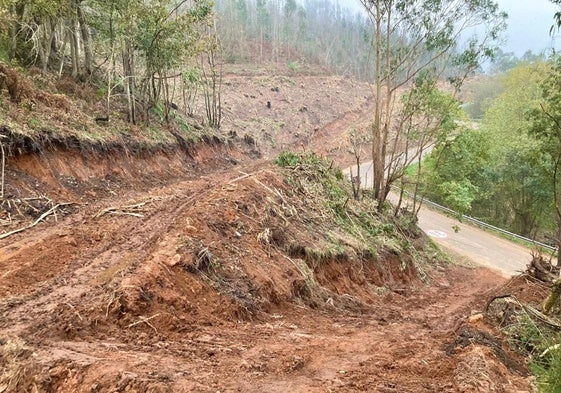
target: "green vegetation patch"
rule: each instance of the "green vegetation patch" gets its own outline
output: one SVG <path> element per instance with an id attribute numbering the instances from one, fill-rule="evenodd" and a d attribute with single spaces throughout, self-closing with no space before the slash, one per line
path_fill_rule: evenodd
<path id="1" fill-rule="evenodd" d="M 351 184 L 344 176 L 342 171 L 327 159 L 312 153 L 297 153 L 284 151 L 276 158 L 275 163 L 284 169 L 285 178 L 293 190 L 308 208 L 316 214 L 316 219 L 310 228 L 321 228 L 324 241 L 320 244 L 292 246 L 292 253 L 314 263 L 330 260 L 338 262 L 369 259 L 376 260 L 383 254 L 390 253 L 398 257 L 404 270 L 412 263 L 422 275 L 423 266 L 436 260 L 441 261 L 443 257 L 426 240 L 414 244 L 415 239 L 419 239 L 422 235 L 413 216 L 405 214 L 395 217 L 391 208 L 378 210 L 375 198 L 367 197 L 357 201 L 352 196 Z M 327 222 L 331 225 L 327 227 L 321 222 Z M 322 207 L 318 212 L 317 204 Z"/>
<path id="2" fill-rule="evenodd" d="M 553 332 L 549 329 L 541 325 L 525 314 L 520 314 L 515 317 L 513 322 L 508 326 L 504 330 L 508 337 L 510 343 L 517 351 L 530 357 L 530 367 L 533 373 L 537 378 L 539 391 L 543 393 L 557 393 L 561 392 L 561 334 Z"/>

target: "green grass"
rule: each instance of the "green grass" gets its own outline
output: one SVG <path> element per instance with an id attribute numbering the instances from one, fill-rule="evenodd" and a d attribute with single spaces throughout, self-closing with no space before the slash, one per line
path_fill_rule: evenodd
<path id="1" fill-rule="evenodd" d="M 430 246 L 427 253 L 422 250 L 416 250 L 412 244 L 409 236 L 416 236 L 418 231 L 414 220 L 403 215 L 398 218 L 394 217 L 392 209 L 386 209 L 382 212 L 378 211 L 375 199 L 370 197 L 366 197 L 358 201 L 353 199 L 351 185 L 339 168 L 333 166 L 332 162 L 315 154 L 297 153 L 285 151 L 279 154 L 275 161 L 277 165 L 286 169 L 285 178 L 295 191 L 299 191 L 311 198 L 320 201 L 333 224 L 333 230 L 338 236 L 331 236 L 329 243 L 321 245 L 321 252 L 315 258 L 311 255 L 311 259 L 343 259 L 341 255 L 354 253 L 358 255 L 369 255 L 376 260 L 380 250 L 389 251 L 398 255 L 406 254 L 404 261 L 410 256 L 414 259 L 419 259 L 419 264 L 432 261 L 439 257 Z M 306 254 L 317 254 L 315 249 L 306 250 Z"/>
<path id="2" fill-rule="evenodd" d="M 541 359 L 532 361 L 530 366 L 535 376 L 536 374 L 539 392 L 544 393 L 561 393 L 561 348 L 552 349 Z M 557 340 L 557 344 L 561 342 L 561 337 Z M 553 344 L 552 346 L 549 348 L 553 348 Z"/>
<path id="3" fill-rule="evenodd" d="M 41 121 L 34 117 L 28 119 L 27 124 L 29 127 L 35 130 L 39 130 L 42 126 L 42 125 Z"/>
<path id="4" fill-rule="evenodd" d="M 520 314 L 514 318 L 513 322 L 507 327 L 504 330 L 512 347 L 518 352 L 530 357 L 530 367 L 537 380 L 539 392 L 544 393 L 561 393 L 561 347 L 556 346 L 561 343 L 561 334 L 552 332 L 545 327 L 538 324 L 525 314 Z"/>

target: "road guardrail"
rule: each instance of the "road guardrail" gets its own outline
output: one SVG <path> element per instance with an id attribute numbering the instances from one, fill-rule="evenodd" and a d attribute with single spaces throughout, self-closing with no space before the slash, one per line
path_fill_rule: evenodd
<path id="1" fill-rule="evenodd" d="M 421 203 L 425 203 L 432 207 L 457 217 L 461 217 L 461 219 L 472 223 L 483 228 L 490 229 L 514 238 L 525 241 L 534 245 L 542 247 L 551 251 L 557 251 L 557 248 L 547 244 L 513 233 L 501 228 L 492 225 L 477 219 L 470 216 L 465 215 L 431 201 L 425 198 L 421 199 L 417 197 L 417 200 L 421 202 Z M 403 191 L 409 198 L 413 199 L 414 196 L 408 191 Z M 399 190 L 399 188 L 394 186 L 394 188 Z"/>

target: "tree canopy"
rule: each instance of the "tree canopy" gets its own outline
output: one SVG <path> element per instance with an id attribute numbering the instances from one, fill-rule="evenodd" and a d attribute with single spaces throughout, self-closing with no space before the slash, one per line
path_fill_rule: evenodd
<path id="1" fill-rule="evenodd" d="M 386 162 L 387 156 L 396 156 L 396 149 L 404 149 L 393 142 L 401 133 L 401 122 L 397 115 L 396 97 L 403 93 L 402 89 L 408 89 L 420 75 L 435 81 L 446 77 L 451 84 L 452 90 L 458 91 L 466 76 L 478 69 L 483 60 L 492 58 L 498 44 L 501 32 L 505 27 L 506 14 L 500 11 L 498 5 L 494 1 L 450 0 L 441 1 L 429 0 L 360 0 L 370 20 L 372 43 L 374 53 L 372 61 L 375 72 L 374 88 L 375 92 L 375 106 L 372 125 L 372 139 L 373 181 L 374 195 L 381 208 L 396 178 L 391 173 L 396 166 Z M 422 156 L 422 149 L 418 149 L 415 155 Z M 477 26 L 482 30 L 479 34 L 476 30 Z M 466 34 L 468 38 L 462 43 L 463 38 Z"/>
<path id="2" fill-rule="evenodd" d="M 0 0 L 0 10 L 7 23 L 0 27 L 0 47 L 10 60 L 24 66 L 39 66 L 43 72 L 68 72 L 77 79 L 86 80 L 96 72 L 106 80 L 107 112 L 110 112 L 110 103 L 113 89 L 124 89 L 129 105 L 129 120 L 134 123 L 139 115 L 138 102 L 146 113 L 161 100 L 168 101 L 167 84 L 170 72 L 180 72 L 182 67 L 205 49 L 207 31 L 212 15 L 212 3 L 208 0 L 118 0 L 114 1 L 102 0 Z"/>

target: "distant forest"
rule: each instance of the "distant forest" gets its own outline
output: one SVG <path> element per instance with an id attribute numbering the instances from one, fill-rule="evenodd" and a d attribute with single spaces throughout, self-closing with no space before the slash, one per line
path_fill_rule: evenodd
<path id="1" fill-rule="evenodd" d="M 363 80 L 373 76 L 373 68 L 370 60 L 372 43 L 372 28 L 365 14 L 344 7 L 327 1 L 307 0 L 300 2 L 293 0 L 217 0 L 215 6 L 218 21 L 217 25 L 226 62 L 245 62 L 249 60 L 261 63 L 268 62 L 279 63 L 286 62 L 291 68 L 297 68 L 299 63 L 304 63 L 322 66 L 342 75 L 351 75 Z"/>

